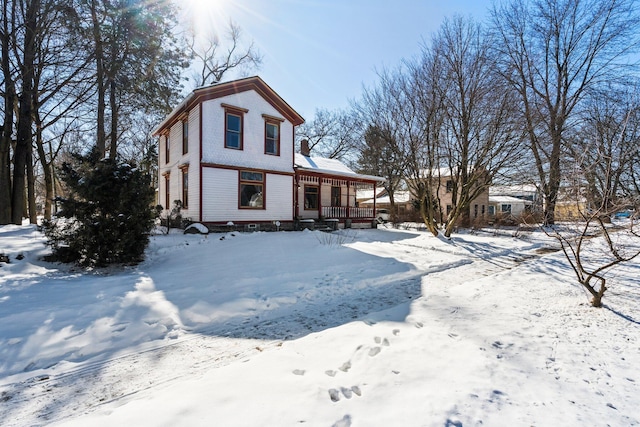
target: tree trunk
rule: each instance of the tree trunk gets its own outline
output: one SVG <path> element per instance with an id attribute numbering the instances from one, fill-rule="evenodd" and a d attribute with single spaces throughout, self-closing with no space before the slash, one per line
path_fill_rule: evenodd
<path id="1" fill-rule="evenodd" d="M 4 0 L 2 4 L 3 9 L 2 14 L 3 19 L 2 32 L 3 33 L 1 50 L 2 56 L 1 64 L 4 81 L 4 118 L 3 123 L 0 129 L 0 226 L 11 223 L 12 199 L 11 172 L 10 150 L 11 144 L 11 138 L 13 127 L 13 117 L 15 97 L 15 86 L 12 79 L 9 58 L 9 30 L 8 1 Z"/>
<path id="2" fill-rule="evenodd" d="M 94 39 L 95 47 L 96 76 L 97 92 L 97 125 L 96 146 L 104 158 L 106 152 L 105 116 L 105 96 L 106 86 L 104 82 L 104 62 L 103 43 L 100 34 L 100 23 L 98 19 L 96 0 L 92 0 L 91 3 L 92 30 Z"/>
<path id="3" fill-rule="evenodd" d="M 22 92 L 19 97 L 19 109 L 16 147 L 14 154 L 14 177 L 13 181 L 11 222 L 15 224 L 21 224 L 24 213 L 25 185 L 25 175 L 29 152 L 29 148 L 32 143 L 32 119 L 34 68 L 36 50 L 35 45 L 35 39 L 37 28 L 37 14 L 40 8 L 40 0 L 33 0 L 27 4 L 25 16 L 25 35 L 23 55 L 23 63 L 21 68 L 22 86 Z"/>
<path id="4" fill-rule="evenodd" d="M 32 144 L 28 144 L 27 157 L 26 169 L 27 177 L 27 200 L 28 216 L 31 224 L 37 224 L 37 214 L 35 184 L 34 164 L 33 157 L 33 148 Z"/>
<path id="5" fill-rule="evenodd" d="M 115 79 L 112 78 L 110 81 L 110 93 L 109 100 L 111 115 L 110 147 L 110 159 L 116 161 L 117 151 L 118 129 L 118 112 L 117 103 L 116 84 Z"/>

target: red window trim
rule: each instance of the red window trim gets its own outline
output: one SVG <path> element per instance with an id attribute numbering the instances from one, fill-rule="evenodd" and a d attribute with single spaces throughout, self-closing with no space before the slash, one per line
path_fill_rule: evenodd
<path id="1" fill-rule="evenodd" d="M 274 120 L 273 118 L 267 117 L 264 115 L 262 116 L 265 117 L 264 134 L 264 154 L 269 155 L 276 156 L 280 156 L 280 149 L 281 145 L 280 143 L 281 139 L 280 134 L 281 136 L 281 130 L 280 121 Z M 267 126 L 270 125 L 277 127 L 277 137 L 275 141 L 275 145 L 276 151 L 275 153 L 271 153 L 267 151 Z"/>
<path id="2" fill-rule="evenodd" d="M 261 170 L 243 169 L 238 170 L 238 209 L 247 210 L 266 210 L 266 172 Z M 262 185 L 262 207 L 242 206 L 241 202 L 242 192 L 242 184 L 247 184 Z M 262 174 L 262 181 L 242 180 L 242 172 L 258 173 Z"/>
<path id="3" fill-rule="evenodd" d="M 170 141 L 169 134 L 164 134 L 164 138 L 165 156 L 165 164 L 169 163 L 170 159 Z"/>
<path id="4" fill-rule="evenodd" d="M 222 103 L 221 105 L 225 110 L 223 131 L 224 129 L 224 148 L 242 151 L 244 146 L 244 114 L 248 113 L 249 110 L 244 108 L 233 106 L 228 104 Z M 227 118 L 230 114 L 231 115 L 239 117 L 240 121 L 239 142 L 239 147 L 232 147 L 227 144 Z"/>
<path id="5" fill-rule="evenodd" d="M 186 165 L 182 165 L 178 168 L 181 170 L 181 181 L 182 203 L 182 207 L 184 208 L 188 208 L 188 178 L 189 164 L 184 164 Z M 185 190 L 185 173 L 187 177 L 187 183 L 186 192 Z"/>
<path id="6" fill-rule="evenodd" d="M 186 118 L 182 120 L 182 153 L 183 155 L 188 153 L 188 139 L 189 141 L 188 129 L 189 125 L 188 118 Z M 187 130 L 186 135 L 185 132 L 185 126 Z"/>

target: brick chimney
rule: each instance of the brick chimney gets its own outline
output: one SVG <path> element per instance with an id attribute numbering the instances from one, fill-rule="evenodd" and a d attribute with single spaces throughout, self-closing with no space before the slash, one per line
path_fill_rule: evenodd
<path id="1" fill-rule="evenodd" d="M 300 145 L 300 153 L 304 156 L 309 157 L 310 155 L 310 151 L 309 144 L 307 139 L 302 139 Z"/>

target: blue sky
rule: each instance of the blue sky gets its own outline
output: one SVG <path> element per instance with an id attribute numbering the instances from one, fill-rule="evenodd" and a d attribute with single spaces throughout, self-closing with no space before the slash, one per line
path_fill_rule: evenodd
<path id="1" fill-rule="evenodd" d="M 312 120 L 317 108 L 334 109 L 347 107 L 349 99 L 359 98 L 363 85 L 373 85 L 376 81 L 376 69 L 397 67 L 403 58 L 409 58 L 418 54 L 423 40 L 428 40 L 444 19 L 456 13 L 472 16 L 481 22 L 487 18 L 491 0 L 394 0 L 187 0 L 201 20 L 200 29 L 223 30 L 230 18 L 242 28 L 245 40 L 253 39 L 264 58 L 262 68 L 257 73 L 295 109 L 307 120 Z"/>

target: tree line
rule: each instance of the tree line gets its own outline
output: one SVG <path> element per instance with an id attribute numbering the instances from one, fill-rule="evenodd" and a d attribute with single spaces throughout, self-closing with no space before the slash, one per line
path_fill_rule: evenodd
<path id="1" fill-rule="evenodd" d="M 0 86 L 2 122 L 0 126 L 0 224 L 20 224 L 26 216 L 35 224 L 38 213 L 51 218 L 55 196 L 65 190 L 57 177 L 58 166 L 75 154 L 95 148 L 103 158 L 110 158 L 114 161 L 134 161 L 153 177 L 157 160 L 157 142 L 150 135 L 150 131 L 177 103 L 185 91 L 186 71 L 201 68 L 202 72 L 195 72 L 191 82 L 194 86 L 214 83 L 235 67 L 260 66 L 261 56 L 252 43 L 247 46 L 242 42 L 240 28 L 231 22 L 225 39 L 213 34 L 201 41 L 181 24 L 176 2 L 164 0 L 0 0 L 0 29 L 1 61 Z"/>
<path id="2" fill-rule="evenodd" d="M 306 139 L 315 154 L 347 160 L 362 172 L 384 176 L 391 200 L 402 184 L 408 186 L 418 202 L 421 218 L 435 235 L 440 225 L 448 236 L 456 223 L 468 221 L 470 203 L 493 182 L 535 183 L 544 198 L 543 223 L 554 224 L 558 198 L 571 182 L 577 183 L 579 196 L 606 210 L 637 203 L 640 192 L 638 177 L 638 74 L 635 61 L 638 51 L 638 9 L 636 0 L 507 0 L 494 4 L 485 23 L 457 15 L 444 21 L 437 32 L 423 41 L 416 56 L 378 73 L 378 80 L 345 110 L 321 110 L 297 130 L 297 140 Z M 50 219 L 55 197 L 62 190 L 55 168 L 73 153 L 95 147 L 106 158 L 134 159 L 153 177 L 157 160 L 157 143 L 148 133 L 176 104 L 184 91 L 186 70 L 199 68 L 190 81 L 196 86 L 216 83 L 233 68 L 259 67 L 263 58 L 253 44 L 242 44 L 240 27 L 230 22 L 225 39 L 214 35 L 203 40 L 181 30 L 175 3 L 161 0 L 0 0 L 1 93 L 0 164 L 0 224 L 20 223 L 25 216 L 35 223 L 38 212 Z M 444 175 L 450 176 L 453 202 L 447 213 L 433 195 Z"/>
<path id="3" fill-rule="evenodd" d="M 588 205 L 606 214 L 622 207 L 637 206 L 640 199 L 639 177 L 640 169 L 638 74 L 636 64 L 638 49 L 638 5 L 634 0 L 514 0 L 495 3 L 485 23 L 461 16 L 446 19 L 429 40 L 423 41 L 418 56 L 403 61 L 395 68 L 379 71 L 377 84 L 363 88 L 362 96 L 343 111 L 320 111 L 314 120 L 302 126 L 300 138 L 311 140 L 320 154 L 346 159 L 359 170 L 388 178 L 385 186 L 393 205 L 393 195 L 402 185 L 407 186 L 419 204 L 419 212 L 426 226 L 436 235 L 440 224 L 446 236 L 450 235 L 456 224 L 468 224 L 471 202 L 493 183 L 532 183 L 539 189 L 543 200 L 542 224 L 553 225 L 556 220 L 556 205 L 561 197 L 584 197 Z M 452 204 L 445 213 L 436 196 L 443 175 L 451 182 Z"/>

